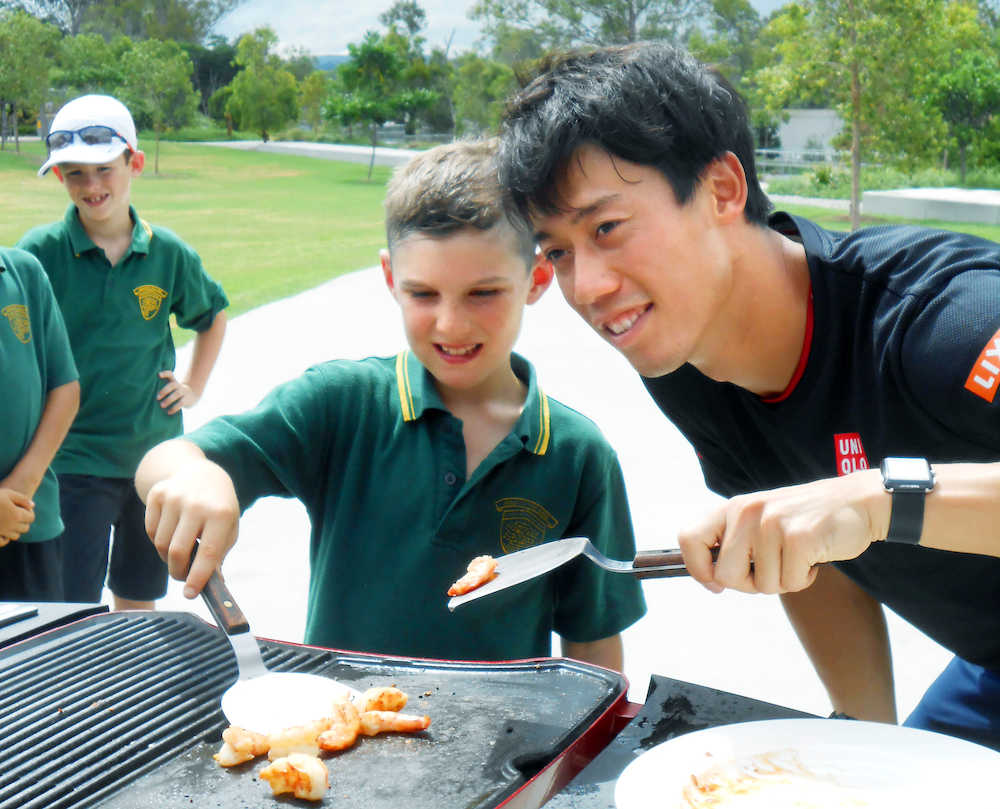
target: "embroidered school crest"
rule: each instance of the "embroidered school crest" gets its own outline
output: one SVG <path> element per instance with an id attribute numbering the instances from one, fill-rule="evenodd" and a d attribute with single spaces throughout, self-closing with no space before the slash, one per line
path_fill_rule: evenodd
<path id="1" fill-rule="evenodd" d="M 501 513 L 500 534 L 500 543 L 504 553 L 512 553 L 544 542 L 546 531 L 557 526 L 558 522 L 544 507 L 533 501 L 522 498 L 511 497 L 502 499 L 496 502 L 496 509 Z"/>
<path id="2" fill-rule="evenodd" d="M 12 330 L 19 341 L 26 344 L 31 340 L 31 335 L 30 322 L 27 307 L 21 304 L 12 304 L 2 308 L 2 314 L 8 321 Z"/>
<path id="3" fill-rule="evenodd" d="M 144 320 L 150 320 L 157 316 L 160 309 L 162 300 L 167 297 L 166 291 L 159 287 L 154 285 L 142 285 L 134 289 L 133 293 L 138 298 L 140 311 Z"/>

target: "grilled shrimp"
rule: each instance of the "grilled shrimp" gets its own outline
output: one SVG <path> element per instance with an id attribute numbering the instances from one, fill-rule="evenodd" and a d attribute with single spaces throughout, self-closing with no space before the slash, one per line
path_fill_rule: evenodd
<path id="1" fill-rule="evenodd" d="M 359 712 L 372 711 L 400 711 L 407 703 L 408 697 L 404 692 L 394 687 L 373 687 L 364 692 L 359 701 L 358 708 Z"/>
<path id="2" fill-rule="evenodd" d="M 269 741 L 266 735 L 247 730 L 235 725 L 231 725 L 222 732 L 223 746 L 213 757 L 221 766 L 228 767 L 235 766 L 267 753 L 269 749 Z"/>
<path id="3" fill-rule="evenodd" d="M 430 724 L 430 717 L 424 716 L 408 715 L 390 711 L 376 711 L 367 711 L 360 714 L 360 732 L 367 736 L 373 736 L 385 732 L 418 732 L 426 729 Z"/>
<path id="4" fill-rule="evenodd" d="M 332 720 L 329 716 L 306 724 L 283 729 L 268 736 L 269 747 L 268 758 L 272 761 L 288 756 L 293 753 L 302 753 L 312 756 L 317 756 L 320 751 L 318 740 L 319 735 L 330 728 Z"/>
<path id="5" fill-rule="evenodd" d="M 274 795 L 290 792 L 297 798 L 309 800 L 321 800 L 329 785 L 329 776 L 325 764 L 317 757 L 300 753 L 292 753 L 285 757 L 278 758 L 258 772 L 259 777 L 269 783 Z"/>
<path id="6" fill-rule="evenodd" d="M 322 751 L 337 751 L 346 749 L 352 746 L 357 740 L 361 726 L 359 712 L 351 701 L 335 702 L 329 718 L 330 723 L 328 728 L 318 736 L 318 745 Z"/>
<path id="7" fill-rule="evenodd" d="M 447 595 L 454 596 L 465 594 L 481 586 L 494 578 L 496 574 L 497 561 L 492 556 L 484 555 L 475 558 L 469 563 L 466 574 L 456 581 L 447 591 Z"/>

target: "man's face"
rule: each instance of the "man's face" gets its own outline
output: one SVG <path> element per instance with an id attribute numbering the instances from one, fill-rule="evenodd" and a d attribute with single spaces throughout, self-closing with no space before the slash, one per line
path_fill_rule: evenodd
<path id="1" fill-rule="evenodd" d="M 711 353 L 719 349 L 715 336 L 721 311 L 732 288 L 732 276 L 726 244 L 717 225 L 710 183 L 702 182 L 684 206 L 678 204 L 671 186 L 657 169 L 613 157 L 600 148 L 588 145 L 579 149 L 570 160 L 557 190 L 566 210 L 533 219 L 541 253 L 553 263 L 560 288 L 570 305 L 606 340 L 622 352 L 637 371 L 646 376 L 664 375 L 687 363 L 711 365 Z"/>
<path id="2" fill-rule="evenodd" d="M 129 212 L 131 179 L 142 171 L 142 153 L 135 153 L 127 164 L 124 153 L 106 164 L 87 164 L 67 163 L 58 165 L 60 179 L 64 184 L 72 202 L 76 205 L 82 222 L 87 226 L 120 222 Z"/>
<path id="3" fill-rule="evenodd" d="M 400 306 L 409 346 L 438 382 L 439 389 L 468 392 L 489 391 L 491 385 L 509 381 L 511 372 L 509 356 L 518 335 L 525 305 L 538 299 L 551 279 L 551 269 L 541 267 L 529 273 L 522 258 L 513 247 L 513 238 L 506 228 L 496 227 L 486 232 L 469 229 L 439 238 L 416 234 L 403 239 L 395 248 L 391 257 L 383 250 L 382 264 L 387 284 Z"/>

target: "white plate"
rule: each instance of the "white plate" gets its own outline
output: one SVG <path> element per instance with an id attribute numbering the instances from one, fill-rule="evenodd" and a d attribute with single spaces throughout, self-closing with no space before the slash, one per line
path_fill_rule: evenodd
<path id="1" fill-rule="evenodd" d="M 940 734 L 889 725 L 848 720 L 784 719 L 720 726 L 686 734 L 652 748 L 628 765 L 615 786 L 615 803 L 619 809 L 842 809 L 957 809 L 961 807 L 1000 807 L 1000 753 L 973 743 Z"/>

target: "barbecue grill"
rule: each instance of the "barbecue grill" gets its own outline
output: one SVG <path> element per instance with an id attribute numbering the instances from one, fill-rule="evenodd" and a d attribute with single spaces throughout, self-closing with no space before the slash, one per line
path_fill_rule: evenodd
<path id="1" fill-rule="evenodd" d="M 219 707 L 220 696 L 237 675 L 235 660 L 228 642 L 216 628 L 187 613 L 128 612 L 93 615 L 0 649 L 0 731 L 4 752 L 0 778 L 0 809 L 116 809 L 192 807 L 269 807 L 312 803 L 275 799 L 256 775 L 260 761 L 225 770 L 210 757 L 219 747 L 226 722 Z M 561 658 L 493 664 L 405 659 L 262 641 L 262 654 L 269 669 L 323 674 L 362 690 L 392 683 L 411 695 L 407 711 L 431 716 L 430 730 L 415 736 L 386 736 L 362 740 L 353 748 L 327 760 L 332 785 L 325 802 L 339 807 L 437 809 L 449 807 L 524 809 L 540 806 L 595 756 L 627 721 L 626 680 L 614 672 Z"/>

